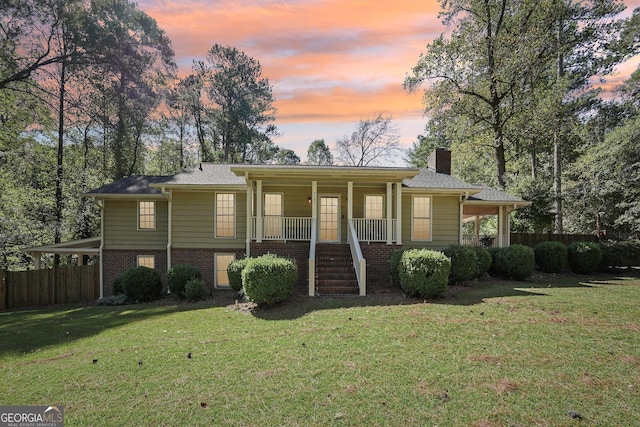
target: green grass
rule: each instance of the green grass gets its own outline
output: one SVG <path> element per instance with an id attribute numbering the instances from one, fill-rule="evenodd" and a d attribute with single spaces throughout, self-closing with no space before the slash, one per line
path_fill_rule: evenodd
<path id="1" fill-rule="evenodd" d="M 154 304 L 119 307 L 68 307 L 0 313 L 0 405 L 64 405 L 66 425 L 194 425 L 291 426 L 324 425 L 509 426 L 638 425 L 640 412 L 640 278 L 596 276 L 590 280 L 584 277 L 546 275 L 527 282 L 484 281 L 467 288 L 453 288 L 446 298 L 425 302 L 396 296 L 355 298 L 294 298 L 274 308 L 242 311 L 229 293 L 201 304 L 174 303 L 170 300 Z M 568 417 L 570 409 L 581 414 L 582 421 Z"/>

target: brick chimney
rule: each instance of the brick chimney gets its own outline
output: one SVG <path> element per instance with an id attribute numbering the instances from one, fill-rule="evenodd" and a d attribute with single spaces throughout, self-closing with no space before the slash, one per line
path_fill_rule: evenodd
<path id="1" fill-rule="evenodd" d="M 438 147 L 435 152 L 428 156 L 427 163 L 429 168 L 436 171 L 437 173 L 441 173 L 449 175 L 451 174 L 451 151 L 443 147 Z"/>

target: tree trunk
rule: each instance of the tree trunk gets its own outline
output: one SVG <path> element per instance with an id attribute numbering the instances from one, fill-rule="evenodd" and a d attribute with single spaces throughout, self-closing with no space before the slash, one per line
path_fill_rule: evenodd
<path id="1" fill-rule="evenodd" d="M 60 243 L 62 238 L 62 219 L 64 206 L 63 193 L 63 169 L 64 147 L 64 118 L 66 74 L 66 60 L 61 61 L 59 97 L 58 137 L 56 175 L 55 202 L 55 222 L 54 243 Z M 54 258 L 54 265 L 60 265 L 60 257 L 57 253 Z"/>

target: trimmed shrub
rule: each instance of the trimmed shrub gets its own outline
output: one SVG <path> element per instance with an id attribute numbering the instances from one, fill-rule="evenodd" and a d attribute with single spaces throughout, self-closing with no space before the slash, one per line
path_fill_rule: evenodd
<path id="1" fill-rule="evenodd" d="M 476 271 L 474 277 L 478 278 L 482 278 L 486 276 L 491 266 L 493 260 L 490 252 L 485 248 L 477 246 L 472 247 L 475 253 L 477 258 Z"/>
<path id="2" fill-rule="evenodd" d="M 389 260 L 390 273 L 392 282 L 395 286 L 400 286 L 399 271 L 399 266 L 403 252 L 407 249 L 395 249 L 391 254 Z"/>
<path id="3" fill-rule="evenodd" d="M 567 248 L 563 243 L 554 241 L 547 241 L 539 244 L 534 248 L 535 261 L 541 271 L 549 273 L 559 273 L 565 269 L 567 264 Z"/>
<path id="4" fill-rule="evenodd" d="M 272 254 L 268 254 L 255 258 L 250 258 L 241 274 L 244 292 L 250 301 L 254 302 L 259 305 L 270 306 L 287 298 L 293 290 L 298 275 L 297 268 L 297 264 L 293 260 L 276 256 Z"/>
<path id="5" fill-rule="evenodd" d="M 140 266 L 131 268 L 125 272 L 122 283 L 124 294 L 131 300 L 135 302 L 140 301 L 149 301 L 161 296 L 162 288 L 162 282 L 160 273 L 156 270 Z"/>
<path id="6" fill-rule="evenodd" d="M 603 259 L 601 265 L 605 269 L 611 267 L 623 267 L 640 266 L 640 240 L 629 240 L 617 242 L 609 241 L 600 244 L 603 254 Z"/>
<path id="7" fill-rule="evenodd" d="M 183 265 L 181 266 L 174 266 L 168 271 L 167 276 L 168 287 L 170 292 L 180 298 L 185 297 L 185 289 L 186 283 L 192 279 L 201 279 L 201 274 L 199 269 L 192 266 Z"/>
<path id="8" fill-rule="evenodd" d="M 568 246 L 568 262 L 571 269 L 575 274 L 592 274 L 597 270 L 602 260 L 602 251 L 599 245 L 594 242 L 586 242 L 575 242 Z"/>
<path id="9" fill-rule="evenodd" d="M 496 260 L 497 254 L 504 248 L 496 247 L 490 247 L 486 249 L 490 255 L 492 259 L 488 273 L 491 276 L 496 277 L 498 276 L 498 272 L 496 266 Z"/>
<path id="10" fill-rule="evenodd" d="M 114 281 L 112 285 L 112 294 L 115 295 L 119 295 L 124 294 L 123 285 L 124 275 L 122 275 L 117 277 Z"/>
<path id="11" fill-rule="evenodd" d="M 508 247 L 505 247 L 496 252 L 494 260 L 496 272 L 500 277 L 517 280 L 523 280 L 529 277 L 533 274 L 535 266 L 535 257 L 533 249 L 527 246 L 515 244 Z"/>
<path id="12" fill-rule="evenodd" d="M 456 245 L 451 245 L 442 252 L 451 260 L 451 268 L 449 276 L 449 284 L 460 284 L 470 280 L 476 275 L 478 260 L 476 253 L 471 247 Z"/>
<path id="13" fill-rule="evenodd" d="M 203 299 L 205 295 L 205 290 L 204 283 L 201 279 L 197 278 L 189 279 L 185 285 L 185 296 L 188 301 L 197 301 Z"/>
<path id="14" fill-rule="evenodd" d="M 235 260 L 230 263 L 227 268 L 227 273 L 230 286 L 234 291 L 239 292 L 242 288 L 242 272 L 250 258 L 242 258 L 244 259 Z"/>
<path id="15" fill-rule="evenodd" d="M 412 249 L 403 251 L 399 265 L 399 277 L 402 290 L 408 295 L 424 298 L 431 298 L 437 296 L 446 289 L 451 268 L 451 261 L 447 256 L 440 252 L 424 249 Z"/>

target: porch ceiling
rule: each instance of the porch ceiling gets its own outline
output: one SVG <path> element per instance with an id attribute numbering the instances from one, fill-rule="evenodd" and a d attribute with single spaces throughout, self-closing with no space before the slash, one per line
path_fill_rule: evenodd
<path id="1" fill-rule="evenodd" d="M 351 181 L 357 184 L 382 184 L 388 182 L 400 182 L 405 179 L 411 178 L 419 173 L 419 169 L 409 168 L 372 168 L 332 166 L 305 166 L 273 167 L 273 165 L 239 165 L 231 167 L 231 171 L 240 176 L 244 176 L 251 180 L 262 180 L 267 182 L 307 185 L 313 181 L 334 183 Z"/>
<path id="2" fill-rule="evenodd" d="M 101 237 L 83 239 L 42 246 L 25 248 L 21 250 L 21 252 L 28 253 L 41 253 L 64 254 L 72 253 L 73 254 L 81 253 L 86 254 L 99 254 L 99 249 L 101 241 Z"/>

